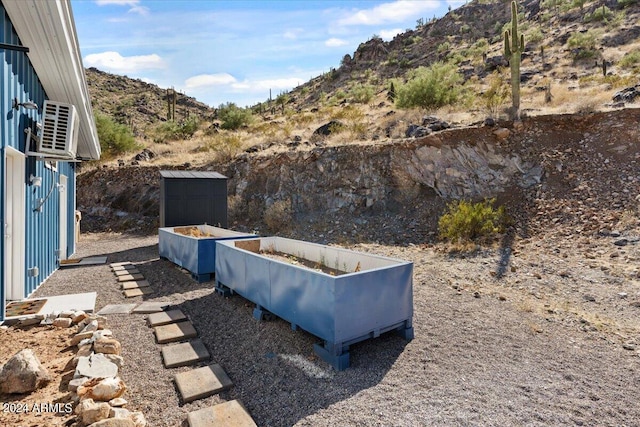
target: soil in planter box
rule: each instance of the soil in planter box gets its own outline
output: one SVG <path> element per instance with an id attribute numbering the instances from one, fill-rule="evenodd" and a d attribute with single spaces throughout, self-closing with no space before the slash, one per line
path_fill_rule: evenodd
<path id="1" fill-rule="evenodd" d="M 191 237 L 199 238 L 203 238 L 218 237 L 213 234 L 206 232 L 201 231 L 198 227 L 175 227 L 173 232 Z"/>
<path id="2" fill-rule="evenodd" d="M 261 250 L 260 254 L 267 257 L 299 266 L 312 270 L 319 271 L 334 276 L 338 276 L 350 273 L 350 272 L 329 267 L 321 263 L 309 260 L 285 253 L 266 249 L 268 250 Z M 358 265 L 354 271 L 355 272 L 360 271 L 360 266 L 358 262 Z"/>

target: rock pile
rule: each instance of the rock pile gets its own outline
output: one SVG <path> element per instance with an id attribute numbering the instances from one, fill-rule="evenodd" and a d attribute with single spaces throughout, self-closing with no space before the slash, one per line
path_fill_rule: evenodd
<path id="1" fill-rule="evenodd" d="M 144 415 L 140 412 L 132 412 L 125 408 L 127 401 L 122 397 L 127 388 L 124 382 L 117 374 L 124 363 L 121 353 L 121 343 L 112 337 L 112 332 L 106 328 L 106 317 L 72 310 L 20 321 L 20 325 L 32 322 L 39 322 L 43 325 L 51 325 L 57 328 L 76 328 L 78 332 L 71 338 L 70 345 L 78 348 L 69 365 L 75 368 L 73 377 L 66 386 L 76 404 L 77 427 L 143 427 L 147 425 Z M 51 376 L 40 363 L 31 349 L 24 349 L 12 357 L 4 366 L 0 372 L 0 393 L 29 393 L 45 385 L 51 380 Z"/>

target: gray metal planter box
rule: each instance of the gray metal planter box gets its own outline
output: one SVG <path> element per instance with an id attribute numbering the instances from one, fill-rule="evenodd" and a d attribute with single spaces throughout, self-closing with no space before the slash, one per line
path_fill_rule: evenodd
<path id="1" fill-rule="evenodd" d="M 186 269 L 191 272 L 193 277 L 200 282 L 211 280 L 215 270 L 216 247 L 215 242 L 221 240 L 249 238 L 253 238 L 258 237 L 254 234 L 243 233 L 206 225 L 195 225 L 197 226 L 175 227 L 171 227 L 159 228 L 159 256 L 169 260 L 181 267 Z M 177 229 L 191 228 L 196 227 L 200 232 L 212 235 L 214 237 L 195 237 L 189 236 L 176 232 Z"/>
<path id="2" fill-rule="evenodd" d="M 276 237 L 235 241 L 217 241 L 215 268 L 217 290 L 221 293 L 237 293 L 255 303 L 254 317 L 261 319 L 267 311 L 291 323 L 294 330 L 298 327 L 320 338 L 323 342 L 314 346 L 315 352 L 337 370 L 346 369 L 349 365 L 349 345 L 366 339 L 378 337 L 382 333 L 394 330 L 410 341 L 414 336 L 412 324 L 413 309 L 412 278 L 413 263 L 324 245 Z M 280 252 L 350 273 L 335 276 L 260 254 L 261 250 Z"/>

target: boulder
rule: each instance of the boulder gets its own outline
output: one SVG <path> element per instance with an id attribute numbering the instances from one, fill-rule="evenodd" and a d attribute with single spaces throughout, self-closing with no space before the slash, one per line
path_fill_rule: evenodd
<path id="1" fill-rule="evenodd" d="M 112 407 L 116 408 L 125 406 L 128 403 L 126 399 L 120 397 L 112 399 L 108 402 Z"/>
<path id="2" fill-rule="evenodd" d="M 408 138 L 420 138 L 426 136 L 430 134 L 430 130 L 428 128 L 421 126 L 413 124 L 409 125 L 404 135 Z"/>
<path id="3" fill-rule="evenodd" d="M 90 398 L 96 401 L 102 401 L 107 402 L 123 395 L 126 389 L 125 383 L 119 378 L 93 378 L 77 388 L 77 395 L 82 399 Z"/>
<path id="4" fill-rule="evenodd" d="M 640 84 L 635 86 L 626 88 L 614 94 L 613 99 L 614 102 L 626 102 L 630 103 L 634 102 L 636 98 L 640 96 Z"/>
<path id="5" fill-rule="evenodd" d="M 111 409 L 108 403 L 104 402 L 96 402 L 89 398 L 81 401 L 76 407 L 75 412 L 78 416 L 81 425 L 87 426 L 108 418 Z"/>
<path id="6" fill-rule="evenodd" d="M 344 126 L 342 122 L 335 120 L 331 120 L 331 121 L 327 123 L 316 129 L 313 133 L 313 135 L 320 135 L 327 136 L 332 134 L 335 130 Z"/>
<path id="7" fill-rule="evenodd" d="M 14 355 L 3 367 L 2 372 L 0 372 L 0 392 L 9 394 L 20 393 L 29 393 L 46 385 L 51 379 L 47 370 L 43 367 L 32 349 L 24 349 Z"/>
<path id="8" fill-rule="evenodd" d="M 72 321 L 74 324 L 78 324 L 79 323 L 86 319 L 89 316 L 83 311 L 77 311 L 73 317 L 72 316 Z"/>

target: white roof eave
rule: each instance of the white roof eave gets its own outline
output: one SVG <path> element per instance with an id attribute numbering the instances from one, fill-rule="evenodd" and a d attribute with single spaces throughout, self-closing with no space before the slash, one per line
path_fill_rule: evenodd
<path id="1" fill-rule="evenodd" d="M 77 108 L 80 124 L 77 151 L 77 158 L 98 160 L 101 152 L 93 113 L 71 8 L 70 0 L 1 0 L 23 46 L 29 48 L 28 56 L 50 100 L 72 104 Z"/>

